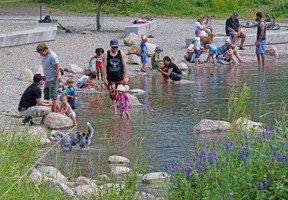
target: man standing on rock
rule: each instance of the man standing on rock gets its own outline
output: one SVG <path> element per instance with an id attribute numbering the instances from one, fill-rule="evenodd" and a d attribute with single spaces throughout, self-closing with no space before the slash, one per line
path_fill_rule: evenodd
<path id="1" fill-rule="evenodd" d="M 127 82 L 127 70 L 125 53 L 122 51 L 118 49 L 119 45 L 119 43 L 117 39 L 113 39 L 110 41 L 110 45 L 111 49 L 104 53 L 103 58 L 103 63 L 102 72 L 104 80 L 104 83 L 107 87 L 109 91 L 111 100 L 115 100 L 116 96 L 116 89 L 119 84 L 121 84 L 125 85 L 125 82 Z"/>
<path id="2" fill-rule="evenodd" d="M 265 23 L 263 19 L 263 16 L 261 12 L 257 12 L 256 15 L 256 21 L 258 22 L 257 31 L 257 39 L 255 43 L 256 47 L 256 52 L 258 64 L 259 67 L 261 63 L 260 55 L 261 55 L 262 61 L 262 67 L 263 67 L 265 63 L 265 59 L 264 55 L 265 51 L 266 37 L 266 27 Z"/>
<path id="3" fill-rule="evenodd" d="M 44 98 L 45 100 L 49 100 L 49 99 L 53 100 L 53 104 L 51 110 L 53 112 L 57 111 L 57 101 L 56 103 L 58 93 L 57 92 L 61 76 L 60 71 L 58 58 L 55 52 L 49 49 L 48 48 L 46 44 L 42 43 L 38 45 L 36 49 L 37 51 L 41 56 L 41 60 L 42 62 L 44 75 L 46 76 L 46 84 L 44 88 Z"/>
<path id="4" fill-rule="evenodd" d="M 33 78 L 33 82 L 24 92 L 21 97 L 18 107 L 18 111 L 20 112 L 25 111 L 30 108 L 37 105 L 42 106 L 50 106 L 52 105 L 51 102 L 46 102 L 42 101 L 41 96 L 41 91 L 40 87 L 41 87 L 43 83 L 41 74 L 35 74 Z M 31 116 L 26 116 L 26 114 L 23 120 L 23 125 L 27 125 L 25 124 L 31 125 L 33 124 Z"/>

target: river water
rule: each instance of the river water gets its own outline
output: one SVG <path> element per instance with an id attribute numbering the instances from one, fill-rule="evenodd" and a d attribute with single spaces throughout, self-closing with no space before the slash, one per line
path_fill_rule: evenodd
<path id="1" fill-rule="evenodd" d="M 118 116 L 114 116 L 109 105 L 108 93 L 82 96 L 77 100 L 77 120 L 79 125 L 78 130 L 86 131 L 85 125 L 88 120 L 94 126 L 95 132 L 89 149 L 83 150 L 75 149 L 71 151 L 52 150 L 44 160 L 44 164 L 56 166 L 66 175 L 76 176 L 80 174 L 85 176 L 92 177 L 97 174 L 109 173 L 108 160 L 109 155 L 121 155 L 133 160 L 138 165 L 145 166 L 147 171 L 157 171 L 162 170 L 163 165 L 176 161 L 190 161 L 194 152 L 196 151 L 197 145 L 207 141 L 207 138 L 213 138 L 213 134 L 198 134 L 192 132 L 193 126 L 203 118 L 227 120 L 229 92 L 233 83 L 237 78 L 236 85 L 240 89 L 246 81 L 250 91 L 247 113 L 253 121 L 260 121 L 272 128 L 274 124 L 274 120 L 277 116 L 281 101 L 287 102 L 287 80 L 288 69 L 285 64 L 277 63 L 268 63 L 265 68 L 259 68 L 254 65 L 205 67 L 193 68 L 184 74 L 184 78 L 192 82 L 184 84 L 163 84 L 157 71 L 154 76 L 143 76 L 130 79 L 129 83 L 130 89 L 137 88 L 145 90 L 145 94 L 137 96 L 144 107 L 130 108 L 131 120 L 124 119 L 120 120 Z"/>

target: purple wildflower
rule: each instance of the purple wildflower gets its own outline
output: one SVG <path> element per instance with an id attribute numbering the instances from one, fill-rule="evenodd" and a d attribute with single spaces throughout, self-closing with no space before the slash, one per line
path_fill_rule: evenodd
<path id="1" fill-rule="evenodd" d="M 216 135 L 215 140 L 216 143 L 220 142 L 219 141 L 218 135 Z"/>
<path id="2" fill-rule="evenodd" d="M 277 155 L 277 150 L 276 146 L 273 146 L 273 154 L 275 158 Z"/>
<path id="3" fill-rule="evenodd" d="M 242 158 L 241 158 L 244 163 L 246 163 L 246 156 L 244 155 L 243 154 Z"/>
<path id="4" fill-rule="evenodd" d="M 259 188 L 262 190 L 264 187 L 263 183 L 261 181 L 259 184 Z"/>
<path id="5" fill-rule="evenodd" d="M 275 128 L 275 132 L 278 133 L 279 133 L 279 127 L 277 125 Z"/>
<path id="6" fill-rule="evenodd" d="M 200 168 L 201 172 L 204 172 L 205 168 L 205 167 L 201 165 Z"/>
<path id="7" fill-rule="evenodd" d="M 192 175 L 192 171 L 190 167 L 184 167 L 184 172 L 186 173 L 188 181 L 189 180 L 190 180 Z"/>
<path id="8" fill-rule="evenodd" d="M 246 133 L 245 136 L 244 136 L 246 141 L 248 141 L 249 137 L 248 133 L 247 135 Z"/>
<path id="9" fill-rule="evenodd" d="M 230 147 L 232 147 L 233 143 L 231 139 L 229 142 Z"/>
<path id="10" fill-rule="evenodd" d="M 279 153 L 277 155 L 278 162 L 281 162 L 282 160 L 282 155 L 283 154 Z"/>
<path id="11" fill-rule="evenodd" d="M 258 134 L 254 133 L 254 142 L 258 141 L 257 140 L 257 135 Z"/>
<path id="12" fill-rule="evenodd" d="M 265 127 L 262 131 L 262 134 L 263 138 L 267 138 L 267 129 Z"/>
<path id="13" fill-rule="evenodd" d="M 263 181 L 264 187 L 267 186 L 267 178 L 263 178 Z"/>
<path id="14" fill-rule="evenodd" d="M 288 163 L 288 155 L 287 153 L 285 157 L 286 163 L 287 165 Z"/>
<path id="15" fill-rule="evenodd" d="M 218 194 L 218 199 L 221 200 L 223 199 L 222 195 Z"/>
<path id="16" fill-rule="evenodd" d="M 222 136 L 220 136 L 220 140 L 219 138 L 220 144 L 222 141 Z"/>
<path id="17" fill-rule="evenodd" d="M 285 146 L 285 145 L 283 141 L 280 142 L 282 149 L 283 151 Z"/>
<path id="18" fill-rule="evenodd" d="M 199 169 L 200 163 L 201 162 L 200 158 L 197 158 L 195 163 L 195 167 Z"/>
<path id="19" fill-rule="evenodd" d="M 146 197 L 148 197 L 148 190 L 145 191 Z"/>

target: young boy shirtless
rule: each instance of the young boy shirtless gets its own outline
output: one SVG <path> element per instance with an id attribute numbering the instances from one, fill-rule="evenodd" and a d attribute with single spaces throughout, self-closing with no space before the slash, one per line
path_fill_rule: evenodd
<path id="1" fill-rule="evenodd" d="M 75 127 L 77 126 L 76 118 L 76 114 L 75 113 L 72 109 L 68 102 L 68 98 L 66 94 L 62 94 L 60 97 L 61 105 L 59 111 L 62 114 L 66 115 L 71 118 L 73 122 Z"/>

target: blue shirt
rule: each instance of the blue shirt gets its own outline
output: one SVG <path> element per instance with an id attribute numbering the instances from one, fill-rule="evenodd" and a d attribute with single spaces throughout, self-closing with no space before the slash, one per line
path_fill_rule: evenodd
<path id="1" fill-rule="evenodd" d="M 141 41 L 140 45 L 141 51 L 141 53 L 146 53 L 147 51 L 147 46 L 145 42 Z"/>

